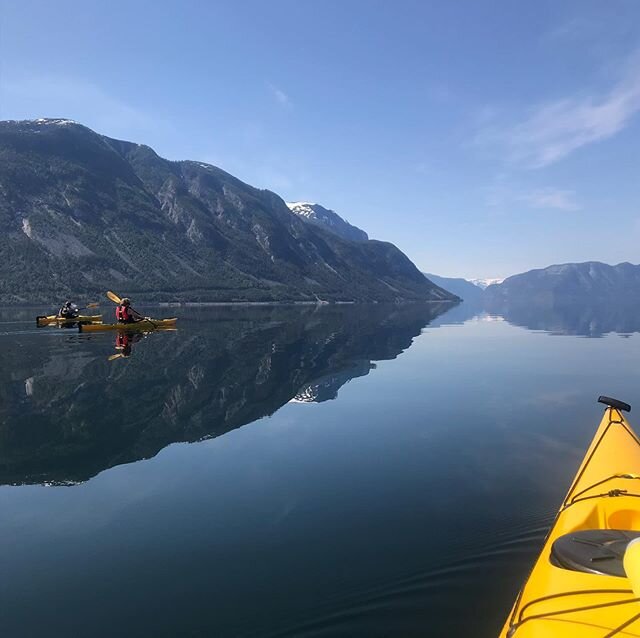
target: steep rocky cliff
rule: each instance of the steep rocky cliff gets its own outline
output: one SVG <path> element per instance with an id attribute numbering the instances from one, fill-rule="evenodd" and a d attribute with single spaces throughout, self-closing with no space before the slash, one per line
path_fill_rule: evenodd
<path id="1" fill-rule="evenodd" d="M 112 288 L 142 300 L 241 301 L 388 301 L 452 299 L 451 295 L 429 282 L 400 250 L 388 243 L 376 241 L 352 242 L 298 218 L 274 192 L 253 188 L 216 167 L 193 161 L 172 162 L 159 157 L 151 148 L 102 136 L 70 120 L 0 121 L 0 301 L 7 302 L 50 301 L 52 297 L 74 296 L 86 299 Z"/>

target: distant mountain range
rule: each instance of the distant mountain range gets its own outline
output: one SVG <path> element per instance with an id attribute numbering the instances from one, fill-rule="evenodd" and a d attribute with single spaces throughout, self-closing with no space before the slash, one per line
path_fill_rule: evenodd
<path id="1" fill-rule="evenodd" d="M 423 273 L 430 281 L 458 296 L 467 302 L 482 303 L 489 309 L 497 311 L 511 306 L 539 304 L 554 305 L 575 303 L 586 304 L 606 300 L 614 300 L 618 302 L 640 301 L 640 267 L 626 262 L 613 266 L 599 262 L 586 262 L 555 265 L 514 275 L 503 280 L 495 279 L 475 279 L 471 280 L 444 277 L 430 273 Z"/>
<path id="2" fill-rule="evenodd" d="M 423 273 L 430 281 L 456 295 L 467 302 L 476 302 L 483 298 L 483 288 L 475 284 L 468 280 L 461 278 L 451 278 L 435 275 L 431 273 Z"/>
<path id="3" fill-rule="evenodd" d="M 467 280 L 482 289 L 486 289 L 490 285 L 503 283 L 504 279 L 498 278 L 475 278 Z"/>
<path id="4" fill-rule="evenodd" d="M 70 120 L 0 121 L 0 303 L 49 302 L 67 297 L 90 301 L 110 288 L 140 301 L 284 301 L 288 302 L 343 301 L 353 302 L 454 301 L 458 298 L 486 304 L 567 303 L 573 300 L 640 299 L 640 267 L 626 262 L 613 266 L 597 262 L 555 265 L 499 280 L 447 278 L 420 272 L 404 253 L 388 242 L 369 240 L 367 233 L 347 222 L 333 211 L 313 202 L 286 203 L 273 192 L 252 188 L 219 168 L 196 161 L 166 161 L 146 146 L 108 138 Z"/>
<path id="5" fill-rule="evenodd" d="M 613 266 L 598 262 L 586 262 L 556 265 L 530 271 L 509 277 L 500 284 L 490 285 L 485 291 L 485 302 L 491 304 L 500 303 L 517 304 L 544 303 L 548 304 L 571 303 L 575 301 L 621 300 L 640 299 L 640 266 L 624 263 Z"/>
<path id="6" fill-rule="evenodd" d="M 427 280 L 405 254 L 388 242 L 368 240 L 363 231 L 337 221 L 328 209 L 316 206 L 309 215 L 293 214 L 283 200 L 273 192 L 253 188 L 220 169 L 200 162 L 163 160 L 148 146 L 108 138 L 69 120 L 0 121 L 0 258 L 3 265 L 0 280 L 0 299 L 3 303 L 42 302 L 69 297 L 88 301 L 110 288 L 141 301 L 380 301 L 455 300 L 454 296 Z M 359 241 L 344 238 L 347 226 L 355 231 Z"/>

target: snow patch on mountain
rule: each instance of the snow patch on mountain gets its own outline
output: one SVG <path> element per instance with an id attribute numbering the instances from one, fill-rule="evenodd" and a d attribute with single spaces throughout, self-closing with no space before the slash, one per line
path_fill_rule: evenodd
<path id="1" fill-rule="evenodd" d="M 316 203 L 306 201 L 286 202 L 291 212 L 306 220 L 308 222 L 322 227 L 346 239 L 353 241 L 368 241 L 368 236 L 366 232 L 350 224 L 336 213 L 332 210 L 326 208 Z"/>
<path id="2" fill-rule="evenodd" d="M 305 217 L 309 217 L 316 218 L 316 213 L 314 207 L 318 205 L 313 202 L 301 202 L 287 202 L 287 205 L 291 211 L 301 216 Z"/>
<path id="3" fill-rule="evenodd" d="M 501 284 L 504 280 L 504 278 L 477 278 L 473 279 L 469 279 L 467 280 L 480 288 L 485 289 L 489 286 L 495 284 Z"/>
<path id="4" fill-rule="evenodd" d="M 70 119 L 60 118 L 39 118 L 34 121 L 38 124 L 57 125 L 74 125 L 79 124 L 75 121 Z"/>

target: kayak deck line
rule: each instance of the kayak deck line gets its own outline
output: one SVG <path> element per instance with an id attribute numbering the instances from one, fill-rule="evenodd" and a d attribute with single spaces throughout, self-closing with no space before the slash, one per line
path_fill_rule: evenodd
<path id="1" fill-rule="evenodd" d="M 638 602 L 640 602 L 640 598 L 636 597 L 628 598 L 618 601 L 613 601 L 588 605 L 583 605 L 571 608 L 561 609 L 555 611 L 531 615 L 524 618 L 525 611 L 534 605 L 563 597 L 596 595 L 609 594 L 622 594 L 626 595 L 633 594 L 633 589 L 606 589 L 596 590 L 578 590 L 540 598 L 529 602 L 520 611 L 518 622 L 513 625 L 513 633 L 508 633 L 509 638 L 515 635 L 515 631 L 519 628 L 526 622 L 541 619 L 547 619 L 561 615 L 606 608 Z M 612 636 L 616 633 L 610 633 L 606 636 Z M 616 632 L 619 628 L 614 628 Z M 634 615 L 633 620 L 637 619 Z"/>
<path id="2" fill-rule="evenodd" d="M 567 507 L 574 502 L 578 496 L 587 492 L 594 487 L 609 480 L 615 475 L 601 480 L 581 490 L 578 494 L 574 494 L 576 488 L 610 428 L 614 425 L 621 425 L 636 445 L 640 446 L 640 441 L 631 428 L 624 419 L 621 413 L 617 407 L 608 407 L 605 412 L 603 419 L 608 415 L 609 418 L 606 426 L 601 433 L 597 433 L 577 474 L 567 494 L 563 503 L 563 507 Z M 624 473 L 619 475 L 620 478 L 636 478 L 636 475 Z M 604 402 L 609 397 L 600 397 L 599 401 Z M 622 403 L 611 399 L 618 405 Z M 614 418 L 614 413 L 618 415 L 618 418 Z M 627 404 L 621 404 L 626 406 L 630 408 Z"/>
<path id="3" fill-rule="evenodd" d="M 600 401 L 608 405 L 598 428 L 546 537 L 542 549 L 517 597 L 499 638 L 611 638 L 615 636 L 640 636 L 640 585 L 627 576 L 623 562 L 627 547 L 640 537 L 640 493 L 629 481 L 640 481 L 640 440 L 624 417 L 621 411 L 630 411 L 628 404 L 602 396 Z"/>
<path id="4" fill-rule="evenodd" d="M 571 501 L 562 506 L 562 511 L 566 510 L 574 504 L 581 501 L 596 498 L 614 497 L 623 495 L 640 497 L 640 494 L 632 494 L 625 490 L 618 488 L 601 493 L 580 498 L 579 497 L 583 494 L 594 488 L 616 479 L 635 480 L 640 480 L 640 476 L 637 476 L 629 474 L 614 474 L 586 488 L 571 498 Z"/>
<path id="5" fill-rule="evenodd" d="M 71 324 L 80 323 L 102 323 L 102 314 L 98 315 L 79 315 L 73 318 L 61 317 L 56 315 L 40 316 L 36 316 L 36 324 L 38 327 L 42 327 L 50 325 Z"/>
<path id="6" fill-rule="evenodd" d="M 177 322 L 177 318 L 158 319 L 146 318 L 143 320 L 131 323 L 101 324 L 79 324 L 78 328 L 80 332 L 117 331 L 149 331 L 167 329 L 174 329 Z"/>

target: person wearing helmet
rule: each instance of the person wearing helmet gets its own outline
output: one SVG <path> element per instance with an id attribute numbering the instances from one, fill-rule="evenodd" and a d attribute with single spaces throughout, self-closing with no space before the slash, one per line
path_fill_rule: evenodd
<path id="1" fill-rule="evenodd" d="M 116 319 L 118 323 L 135 323 L 144 319 L 144 317 L 130 307 L 130 298 L 123 298 L 116 308 Z"/>
<path id="2" fill-rule="evenodd" d="M 67 319 L 71 319 L 79 317 L 79 311 L 77 306 L 69 300 L 67 300 L 60 309 L 57 316 Z"/>

